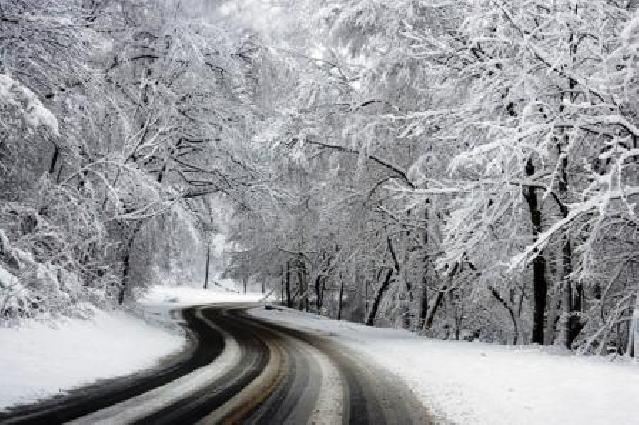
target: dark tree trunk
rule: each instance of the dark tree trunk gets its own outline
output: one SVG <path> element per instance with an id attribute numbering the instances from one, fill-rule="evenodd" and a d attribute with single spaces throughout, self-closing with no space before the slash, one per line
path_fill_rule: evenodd
<path id="1" fill-rule="evenodd" d="M 572 272 L 572 249 L 570 235 L 566 234 L 564 237 L 562 249 L 562 278 L 564 290 L 564 310 L 566 314 L 565 333 L 565 346 L 570 349 L 573 343 L 583 328 L 583 324 L 581 320 L 582 300 L 582 285 L 577 282 L 574 286 L 570 275 Z M 568 177 L 567 172 L 568 160 L 566 155 L 562 151 L 562 145 L 558 142 L 558 155 L 562 156 L 558 183 L 559 195 L 557 199 L 563 218 L 567 218 L 569 211 L 564 203 L 568 190 Z M 569 135 L 564 135 L 564 143 L 567 147 L 569 143 Z"/>
<path id="2" fill-rule="evenodd" d="M 341 320 L 342 311 L 343 305 L 343 299 L 344 283 L 340 276 L 340 287 L 339 291 L 338 308 L 337 320 Z"/>
<path id="3" fill-rule="evenodd" d="M 582 295 L 583 291 L 581 283 L 577 282 L 574 288 L 570 275 L 572 272 L 572 250 L 570 236 L 566 234 L 562 252 L 563 262 L 563 277 L 566 293 L 566 308 L 568 316 L 566 319 L 566 332 L 565 339 L 566 347 L 570 349 L 573 343 L 581 331 L 584 325 L 581 320 L 582 300 Z M 562 201 L 567 197 L 568 187 L 568 176 L 567 172 L 568 162 L 568 156 L 563 150 L 561 144 L 558 144 L 558 153 L 561 157 L 561 164 L 559 184 L 559 190 Z M 571 47 L 570 55 L 573 63 L 576 63 L 579 43 L 575 34 L 571 33 L 570 39 Z M 568 94 L 573 105 L 577 100 L 578 93 L 574 90 L 577 86 L 577 81 L 571 77 L 568 82 L 569 88 Z M 564 219 L 568 214 L 568 208 L 562 203 L 560 203 L 560 208 Z M 570 143 L 570 135 L 564 134 L 563 140 L 566 150 Z M 565 106 L 562 94 L 560 112 L 564 112 Z M 577 10 L 575 6 L 575 14 L 577 14 Z"/>
<path id="4" fill-rule="evenodd" d="M 123 257 L 123 275 L 122 284 L 119 291 L 118 296 L 118 304 L 123 305 L 126 295 L 126 293 L 129 289 L 130 285 L 130 264 L 132 248 L 135 240 L 135 237 L 142 226 L 142 222 L 138 222 L 135 226 L 131 235 L 128 240 L 126 245 L 125 250 Z"/>
<path id="5" fill-rule="evenodd" d="M 581 318 L 583 288 L 581 284 L 577 283 L 573 286 L 573 282 L 568 276 L 572 271 L 570 260 L 572 253 L 570 240 L 567 240 L 563 247 L 564 271 L 564 281 L 566 293 L 566 300 L 567 304 L 566 309 L 568 314 L 566 326 L 566 338 L 565 342 L 568 349 L 572 348 L 572 345 L 581 331 L 584 325 Z"/>
<path id="6" fill-rule="evenodd" d="M 59 150 L 58 146 L 54 144 L 54 150 L 51 161 L 49 170 L 49 174 L 53 174 L 55 171 L 56 166 L 59 158 Z"/>
<path id="7" fill-rule="evenodd" d="M 634 306 L 632 309 L 631 324 L 628 339 L 628 355 L 631 357 L 637 357 L 637 352 L 639 348 L 639 293 L 635 294 Z"/>
<path id="8" fill-rule="evenodd" d="M 420 303 L 419 324 L 420 327 L 423 327 L 427 316 L 428 310 L 428 300 L 427 285 L 424 276 L 424 281 L 422 284 L 422 291 Z"/>
<path id="9" fill-rule="evenodd" d="M 287 260 L 286 263 L 285 281 L 286 303 L 287 307 L 290 308 L 292 307 L 292 303 L 290 285 L 290 260 Z"/>
<path id="10" fill-rule="evenodd" d="M 515 312 L 510 303 L 506 302 L 506 301 L 499 293 L 494 287 L 489 287 L 490 291 L 493 296 L 508 312 L 510 316 L 512 321 L 514 334 L 513 341 L 513 345 L 517 345 L 519 332 L 518 327 L 517 320 Z"/>
<path id="11" fill-rule="evenodd" d="M 367 316 L 368 312 L 368 291 L 369 283 L 367 279 L 366 279 L 364 283 L 364 307 L 363 312 L 362 323 L 366 323 Z"/>
<path id="12" fill-rule="evenodd" d="M 118 295 L 118 304 L 122 305 L 124 302 L 126 290 L 127 290 L 130 271 L 130 244 L 126 250 L 123 260 L 123 280 Z"/>
<path id="13" fill-rule="evenodd" d="M 404 277 L 405 285 L 407 293 L 408 299 L 406 308 L 404 308 L 403 319 L 403 327 L 407 329 L 410 328 L 411 323 L 410 310 L 410 305 L 412 301 L 412 287 L 409 281 Z M 387 242 L 388 248 L 392 258 L 395 271 L 396 279 L 399 279 L 401 275 L 401 270 L 400 265 L 395 252 L 391 238 L 387 236 Z"/>
<path id="14" fill-rule="evenodd" d="M 424 329 L 430 329 L 433 323 L 435 315 L 439 307 L 442 303 L 445 294 L 452 283 L 453 279 L 460 267 L 456 262 L 449 276 L 449 284 L 443 284 L 438 291 L 434 301 L 428 312 L 424 322 Z"/>
<path id="15" fill-rule="evenodd" d="M 547 285 L 545 276 L 546 264 L 543 250 L 540 250 L 533 261 L 533 297 L 534 301 L 533 314 L 533 323 L 532 342 L 544 345 L 544 327 L 547 292 Z M 528 204 L 532 225 L 533 241 L 536 241 L 538 236 L 542 230 L 542 215 L 539 207 L 537 195 L 533 186 L 524 186 L 523 191 L 524 197 Z M 534 175 L 535 170 L 531 159 L 529 159 L 526 166 L 526 173 L 529 177 Z"/>
<path id="16" fill-rule="evenodd" d="M 321 280 L 320 291 L 319 293 L 321 301 L 321 307 L 325 306 L 324 305 L 324 298 L 326 286 L 329 276 L 323 276 Z"/>
<path id="17" fill-rule="evenodd" d="M 323 301 L 322 297 L 323 297 L 321 285 L 321 281 L 323 280 L 323 276 L 320 274 L 318 274 L 315 280 L 314 286 L 316 295 L 316 304 L 317 312 L 320 313 L 322 307 Z"/>
<path id="18" fill-rule="evenodd" d="M 285 296 L 285 273 L 283 265 L 281 268 L 281 296 L 280 301 L 281 299 L 281 304 L 284 304 Z"/>
<path id="19" fill-rule="evenodd" d="M 424 327 L 425 321 L 428 311 L 428 282 L 429 256 L 430 255 L 426 254 L 424 258 L 424 268 L 422 278 L 422 290 L 420 302 L 419 323 L 419 327 L 422 328 Z M 426 252 L 428 252 L 428 244 L 429 242 L 428 233 L 429 211 L 427 207 L 425 210 L 425 223 L 426 229 L 424 232 L 424 248 Z M 426 199 L 426 204 L 430 204 L 430 200 Z"/>
<path id="20" fill-rule="evenodd" d="M 370 326 L 374 326 L 377 313 L 380 304 L 385 292 L 386 292 L 390 285 L 390 283 L 394 270 L 395 269 L 389 268 L 383 282 L 379 288 L 376 294 L 374 299 L 366 321 L 366 325 Z"/>
<path id="21" fill-rule="evenodd" d="M 210 246 L 208 243 L 207 245 L 206 261 L 205 270 L 205 274 L 204 289 L 208 289 L 209 277 L 210 254 Z"/>
<path id="22" fill-rule="evenodd" d="M 298 307 L 301 312 L 306 306 L 306 311 L 308 311 L 308 297 L 306 285 L 306 265 L 303 259 L 302 253 L 298 257 L 297 264 L 298 286 L 298 292 L 300 295 Z"/>
<path id="23" fill-rule="evenodd" d="M 533 262 L 533 281 L 534 301 L 533 324 L 532 343 L 544 344 L 544 325 L 547 290 L 545 275 L 545 260 L 540 254 Z"/>
<path id="24" fill-rule="evenodd" d="M 436 313 L 443 300 L 447 287 L 447 285 L 443 285 L 438 292 L 432 305 L 425 319 L 424 324 L 424 329 L 431 329 L 434 319 Z"/>

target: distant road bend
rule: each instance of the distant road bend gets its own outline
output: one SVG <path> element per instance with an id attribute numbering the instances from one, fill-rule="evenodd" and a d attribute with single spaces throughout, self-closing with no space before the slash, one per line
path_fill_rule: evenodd
<path id="1" fill-rule="evenodd" d="M 427 424 L 432 422 L 426 410 L 403 384 L 353 353 L 315 333 L 295 330 L 249 316 L 245 310 L 256 305 L 230 305 L 226 304 L 184 308 L 180 313 L 194 342 L 188 349 L 168 360 L 162 368 L 119 379 L 109 380 L 71 392 L 66 396 L 29 406 L 23 406 L 0 414 L 0 424 L 51 424 L 68 422 L 78 424 L 192 424 L 238 423 L 245 424 Z"/>

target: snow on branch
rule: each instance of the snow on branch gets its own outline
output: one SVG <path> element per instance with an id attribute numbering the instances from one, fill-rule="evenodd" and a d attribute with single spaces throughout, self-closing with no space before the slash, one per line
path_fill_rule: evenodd
<path id="1" fill-rule="evenodd" d="M 607 207 L 612 199 L 622 199 L 629 196 L 639 195 L 639 187 L 633 187 L 626 190 L 607 191 L 584 202 L 568 206 L 569 211 L 566 217 L 556 222 L 549 228 L 538 236 L 535 242 L 524 249 L 522 253 L 512 258 L 509 267 L 509 272 L 529 262 L 537 256 L 544 248 L 555 234 L 567 228 L 569 224 L 581 216 L 593 210 L 598 210 L 601 217 L 605 215 Z"/>
<path id="2" fill-rule="evenodd" d="M 34 93 L 28 88 L 10 76 L 5 74 L 0 74 L 0 105 L 4 106 L 8 105 L 17 109 L 24 120 L 31 126 L 35 128 L 43 126 L 49 129 L 55 136 L 59 136 L 59 128 L 57 119 L 50 110 L 45 107 Z"/>

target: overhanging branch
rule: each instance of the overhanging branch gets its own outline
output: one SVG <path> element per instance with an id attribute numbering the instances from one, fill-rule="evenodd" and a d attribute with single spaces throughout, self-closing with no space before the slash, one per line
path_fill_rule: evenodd
<path id="1" fill-rule="evenodd" d="M 365 156 L 373 162 L 391 171 L 410 188 L 414 189 L 415 185 L 410 180 L 407 176 L 407 173 L 398 167 L 374 155 L 369 154 Z M 305 142 L 309 144 L 346 153 L 359 156 L 362 153 L 358 150 L 338 145 L 329 144 L 311 140 L 307 138 Z"/>

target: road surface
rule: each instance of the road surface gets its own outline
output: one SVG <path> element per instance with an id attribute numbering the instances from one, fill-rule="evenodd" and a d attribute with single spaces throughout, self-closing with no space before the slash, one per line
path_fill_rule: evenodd
<path id="1" fill-rule="evenodd" d="M 166 360 L 160 368 L 122 378 L 105 381 L 35 405 L 22 406 L 0 414 L 0 424 L 51 424 L 68 422 L 78 424 L 203 424 L 226 423 L 261 424 L 432 424 L 429 413 L 400 381 L 319 333 L 292 329 L 247 315 L 246 309 L 254 306 L 225 304 L 184 308 L 180 313 L 192 342 L 186 350 Z"/>

